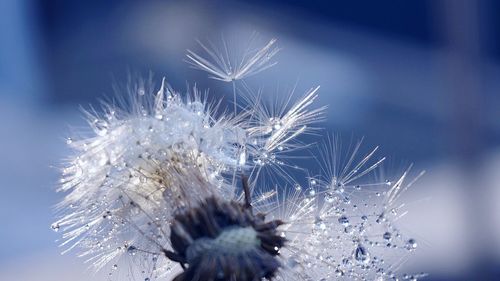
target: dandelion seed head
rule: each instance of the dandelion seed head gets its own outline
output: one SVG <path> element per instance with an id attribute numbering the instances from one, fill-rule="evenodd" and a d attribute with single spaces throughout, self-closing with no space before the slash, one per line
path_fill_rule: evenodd
<path id="1" fill-rule="evenodd" d="M 196 89 L 184 96 L 172 90 L 163 82 L 157 92 L 146 82 L 130 85 L 131 98 L 123 104 L 129 104 L 129 110 L 106 104 L 104 113 L 99 114 L 94 110 L 85 111 L 92 134 L 81 138 L 73 137 L 67 143 L 74 151 L 62 173 L 61 186 L 59 190 L 67 194 L 59 205 L 60 219 L 51 226 L 56 231 L 63 230 L 63 245 L 68 251 L 76 247 L 92 266 L 99 269 L 123 257 L 147 253 L 163 257 L 154 261 L 156 272 L 170 272 L 171 263 L 161 253 L 169 245 L 170 226 L 175 212 L 195 206 L 209 197 L 216 197 L 222 200 L 235 200 L 241 196 L 231 179 L 234 174 L 254 169 L 255 162 L 246 160 L 261 157 L 267 138 L 272 138 L 273 134 L 255 135 L 255 126 L 260 126 L 250 117 L 253 110 L 245 111 L 235 116 L 217 112 L 217 107 L 204 100 Z M 307 121 L 294 117 L 295 113 L 285 113 L 295 121 L 287 121 L 287 128 L 278 128 L 282 134 L 288 134 L 287 130 L 295 130 L 294 122 L 306 125 Z M 251 175 L 252 182 L 258 179 L 258 175 Z M 281 144 L 286 145 L 287 140 L 280 140 Z"/>
<path id="2" fill-rule="evenodd" d="M 191 280 L 322 280 L 417 280 L 426 274 L 400 274 L 399 270 L 421 243 L 399 230 L 397 221 L 407 213 L 400 197 L 422 173 L 410 181 L 410 167 L 397 179 L 382 178 L 380 170 L 386 157 L 376 157 L 378 147 L 364 152 L 360 141 L 345 147 L 338 137 L 332 137 L 314 154 L 322 169 L 313 177 L 308 170 L 288 161 L 290 153 L 314 146 L 300 141 L 298 136 L 317 131 L 312 125 L 322 120 L 325 107 L 312 108 L 320 86 L 311 89 L 295 102 L 289 97 L 278 107 L 267 107 L 261 100 L 261 93 L 243 96 L 247 105 L 236 111 L 236 88 L 233 82 L 235 109 L 232 114 L 219 110 L 220 102 L 210 103 L 195 88 L 183 96 L 167 86 L 164 79 L 159 89 L 153 89 L 151 80 L 127 84 L 128 97 L 123 99 L 120 106 L 105 103 L 103 114 L 92 109 L 85 111 L 91 133 L 79 138 L 74 136 L 66 140 L 74 152 L 63 169 L 60 190 L 67 195 L 59 205 L 60 219 L 52 225 L 52 230 L 62 233 L 65 252 L 79 247 L 79 254 L 96 269 L 111 268 L 110 275 L 116 275 L 125 260 L 139 266 L 131 270 L 146 280 L 165 277 L 176 281 Z M 212 43 L 200 44 L 207 57 L 188 50 L 187 59 L 193 67 L 208 72 L 212 78 L 228 82 L 243 80 L 274 65 L 272 58 L 278 52 L 273 38 L 262 48 L 249 47 L 240 58 L 234 59 L 225 42 L 221 52 Z M 288 172 L 289 168 L 298 169 L 307 174 L 306 178 L 297 180 Z M 235 180 L 238 175 L 243 177 L 241 189 Z"/>
<path id="3" fill-rule="evenodd" d="M 69 146 L 75 150 L 75 156 L 69 160 L 67 167 L 63 169 L 63 178 L 60 190 L 68 193 L 59 208 L 71 211 L 53 225 L 64 230 L 65 243 L 82 246 L 87 249 L 82 255 L 98 256 L 98 261 L 93 262 L 99 267 L 121 253 L 116 249 L 126 241 L 134 241 L 144 234 L 148 236 L 164 236 L 169 231 L 165 229 L 174 209 L 192 204 L 210 195 L 217 194 L 222 198 L 232 198 L 234 190 L 228 187 L 223 175 L 237 166 L 234 145 L 237 141 L 236 137 L 242 129 L 234 124 L 232 119 L 215 118 L 208 104 L 196 93 L 184 99 L 171 91 L 165 98 L 165 84 L 155 96 L 155 102 L 148 108 L 146 104 L 134 105 L 140 112 L 120 112 L 116 107 L 103 114 L 112 118 L 102 117 L 88 113 L 89 123 L 94 132 L 94 136 L 71 142 Z"/>

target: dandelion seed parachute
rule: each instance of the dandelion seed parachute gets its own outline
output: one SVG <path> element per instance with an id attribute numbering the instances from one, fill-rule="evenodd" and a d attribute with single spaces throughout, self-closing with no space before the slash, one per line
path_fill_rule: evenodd
<path id="1" fill-rule="evenodd" d="M 291 152 L 308 148 L 313 144 L 303 143 L 298 140 L 299 136 L 317 131 L 317 129 L 312 126 L 323 120 L 323 116 L 326 106 L 311 109 L 311 106 L 317 98 L 320 87 L 318 86 L 308 90 L 295 104 L 291 103 L 291 100 L 294 95 L 294 89 L 289 93 L 287 98 L 283 101 L 276 101 L 276 106 L 267 106 L 262 100 L 262 93 L 255 94 L 250 91 L 243 99 L 249 104 L 254 105 L 251 111 L 252 115 L 250 121 L 252 125 L 248 129 L 249 136 L 254 139 L 254 144 L 247 147 L 253 157 L 250 159 L 254 165 L 251 170 L 250 175 L 261 175 L 266 178 L 267 184 L 284 184 L 274 180 L 275 178 L 283 180 L 289 184 L 294 184 L 294 181 L 287 171 L 287 168 L 297 168 L 297 166 L 287 160 L 288 156 Z"/>
<path id="2" fill-rule="evenodd" d="M 81 254 L 89 257 L 98 269 L 123 252 L 129 243 L 138 243 L 146 251 L 168 241 L 156 240 L 168 234 L 167 222 L 176 208 L 187 206 L 215 193 L 222 198 L 234 198 L 234 190 L 223 180 L 223 174 L 237 168 L 235 144 L 240 135 L 245 133 L 237 124 L 237 120 L 224 117 L 216 118 L 212 115 L 214 110 L 195 93 L 184 100 L 163 84 L 152 106 L 133 104 L 137 111 L 131 113 L 121 112 L 115 108 L 110 108 L 103 118 L 87 114 L 95 136 L 70 143 L 71 147 L 77 152 L 63 171 L 62 186 L 59 190 L 69 192 L 59 207 L 70 210 L 52 227 L 64 229 L 64 244 L 70 244 L 88 249 Z"/>

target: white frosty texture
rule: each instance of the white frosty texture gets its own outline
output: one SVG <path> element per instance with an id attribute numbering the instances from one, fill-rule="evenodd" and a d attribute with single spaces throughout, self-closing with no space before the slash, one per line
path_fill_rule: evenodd
<path id="1" fill-rule="evenodd" d="M 316 121 L 315 117 L 321 114 L 320 110 L 308 110 L 316 95 L 317 88 L 310 91 L 295 105 L 268 120 L 259 120 L 257 105 L 236 115 L 217 114 L 217 106 L 210 106 L 195 90 L 184 97 L 163 85 L 154 97 L 146 85 L 140 83 L 130 89 L 129 111 L 108 105 L 103 116 L 86 112 L 92 132 L 91 136 L 77 140 L 71 139 L 67 142 L 75 152 L 64 169 L 61 188 L 67 195 L 59 206 L 61 217 L 52 227 L 63 232 L 63 244 L 68 251 L 76 246 L 94 267 L 101 268 L 108 264 L 115 264 L 123 254 L 150 253 L 154 258 L 154 266 L 156 273 L 169 264 L 161 254 L 161 250 L 169 248 L 169 223 L 175 211 L 195 205 L 202 199 L 212 195 L 228 200 L 239 198 L 240 193 L 233 184 L 235 175 L 244 171 L 256 171 L 250 180 L 255 180 L 259 169 L 269 164 L 280 165 L 279 156 L 273 155 L 278 151 L 285 153 L 284 148 L 291 147 L 297 135 L 304 132 L 309 124 Z M 278 127 L 275 122 L 284 124 Z"/>

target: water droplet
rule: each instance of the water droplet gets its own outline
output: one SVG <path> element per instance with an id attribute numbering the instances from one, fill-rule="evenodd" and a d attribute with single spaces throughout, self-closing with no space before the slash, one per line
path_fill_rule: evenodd
<path id="1" fill-rule="evenodd" d="M 417 248 L 417 243 L 415 239 L 412 238 L 407 241 L 406 248 L 409 250 L 413 250 Z"/>
<path id="2" fill-rule="evenodd" d="M 385 214 L 383 213 L 381 214 L 377 217 L 376 222 L 380 224 L 381 223 L 386 221 Z"/>
<path id="3" fill-rule="evenodd" d="M 347 234 L 351 234 L 355 231 L 354 230 L 353 226 L 348 226 L 344 228 L 344 232 Z"/>
<path id="4" fill-rule="evenodd" d="M 129 246 L 127 249 L 127 252 L 128 254 L 133 256 L 137 253 L 137 249 L 136 247 L 132 245 L 133 246 Z"/>
<path id="5" fill-rule="evenodd" d="M 95 119 L 93 123 L 93 127 L 96 134 L 100 136 L 103 136 L 107 134 L 108 130 L 108 124 L 107 122 L 103 120 Z"/>
<path id="6" fill-rule="evenodd" d="M 305 192 L 306 196 L 309 198 L 311 198 L 315 196 L 316 194 L 316 190 L 313 188 L 307 188 Z"/>
<path id="7" fill-rule="evenodd" d="M 293 268 L 294 268 L 300 265 L 300 263 L 295 257 L 291 257 L 286 260 L 286 262 L 288 267 Z"/>
<path id="8" fill-rule="evenodd" d="M 335 201 L 335 197 L 334 193 L 330 192 L 326 192 L 324 198 L 324 200 L 328 203 L 333 203 Z"/>
<path id="9" fill-rule="evenodd" d="M 352 266 L 352 263 L 350 259 L 348 258 L 344 258 L 342 259 L 342 263 L 345 267 L 349 267 Z"/>
<path id="10" fill-rule="evenodd" d="M 274 118 L 270 118 L 270 123 L 271 125 L 273 130 L 278 130 L 282 128 L 283 124 L 282 120 L 278 117 L 272 117 Z"/>
<path id="11" fill-rule="evenodd" d="M 324 230 L 326 229 L 326 225 L 322 219 L 318 217 L 317 219 L 316 217 L 315 223 L 315 227 L 320 230 Z"/>
<path id="12" fill-rule="evenodd" d="M 335 261 L 334 257 L 330 255 L 326 257 L 325 260 L 326 262 L 330 263 L 334 263 Z"/>
<path id="13" fill-rule="evenodd" d="M 383 235 L 384 240 L 389 241 L 392 239 L 392 234 L 389 232 L 385 232 Z"/>
<path id="14" fill-rule="evenodd" d="M 338 222 L 344 226 L 348 226 L 349 224 L 349 219 L 345 216 L 341 216 L 338 220 Z"/>
<path id="15" fill-rule="evenodd" d="M 58 232 L 60 228 L 60 225 L 57 223 L 53 224 L 52 223 L 51 227 L 53 231 Z"/>
<path id="16" fill-rule="evenodd" d="M 370 260 L 370 256 L 367 250 L 364 246 L 360 245 L 358 245 L 353 254 L 355 260 L 361 263 L 367 264 Z"/>
<path id="17" fill-rule="evenodd" d="M 103 216 L 104 219 L 108 218 L 108 219 L 112 217 L 112 215 L 111 211 L 108 210 L 108 212 L 107 210 Z"/>

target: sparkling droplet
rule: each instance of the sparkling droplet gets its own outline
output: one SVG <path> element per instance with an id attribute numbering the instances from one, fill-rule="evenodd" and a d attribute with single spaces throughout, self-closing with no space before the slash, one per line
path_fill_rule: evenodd
<path id="1" fill-rule="evenodd" d="M 58 232 L 60 228 L 60 225 L 56 223 L 57 224 L 52 224 L 51 227 L 53 231 Z"/>
<path id="2" fill-rule="evenodd" d="M 95 121 L 94 119 L 93 126 L 94 130 L 97 135 L 102 136 L 106 135 L 108 131 L 108 124 L 106 121 L 97 119 Z"/>
<path id="3" fill-rule="evenodd" d="M 247 156 L 246 151 L 244 150 L 239 154 L 238 165 L 240 166 L 244 166 L 246 164 Z"/>
<path id="4" fill-rule="evenodd" d="M 359 262 L 362 263 L 366 264 L 367 263 L 370 261 L 370 256 L 367 250 L 364 246 L 360 245 L 358 245 L 354 252 L 354 259 Z"/>
<path id="5" fill-rule="evenodd" d="M 385 232 L 383 235 L 384 240 L 389 241 L 392 239 L 392 234 L 389 232 Z"/>
<path id="6" fill-rule="evenodd" d="M 326 192 L 324 198 L 324 200 L 328 203 L 333 203 L 335 201 L 335 197 L 334 193 L 330 192 Z"/>
<path id="7" fill-rule="evenodd" d="M 415 239 L 412 238 L 407 241 L 406 248 L 409 250 L 413 250 L 417 248 L 417 243 Z"/>
<path id="8" fill-rule="evenodd" d="M 316 218 L 315 223 L 315 227 L 320 230 L 324 230 L 326 229 L 326 225 L 322 219 L 320 218 Z"/>
<path id="9" fill-rule="evenodd" d="M 352 226 L 348 226 L 344 228 L 344 232 L 347 234 L 352 234 L 354 232 L 354 228 Z"/>

